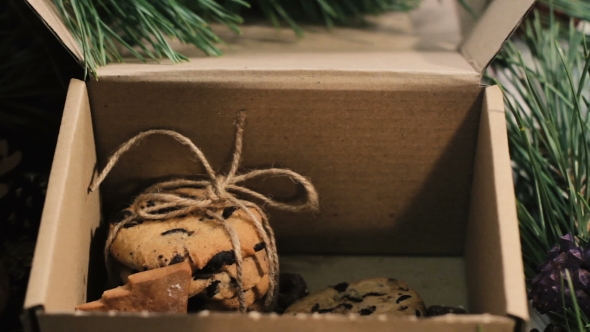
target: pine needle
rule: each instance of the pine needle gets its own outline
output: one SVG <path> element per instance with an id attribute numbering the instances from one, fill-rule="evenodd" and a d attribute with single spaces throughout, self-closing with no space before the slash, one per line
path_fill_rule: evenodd
<path id="1" fill-rule="evenodd" d="M 206 55 L 219 56 L 221 52 L 217 45 L 223 41 L 211 30 L 210 23 L 216 22 L 239 34 L 239 25 L 243 23 L 242 12 L 256 15 L 256 10 L 246 11 L 251 6 L 256 7 L 260 13 L 276 26 L 285 23 L 292 28 L 297 35 L 303 36 L 304 32 L 297 22 L 320 23 L 330 27 L 337 25 L 354 25 L 364 23 L 364 15 L 376 15 L 391 11 L 408 11 L 417 8 L 422 0 L 255 0 L 248 1 L 240 0 L 130 0 L 126 1 L 108 0 L 53 0 L 63 20 L 80 46 L 84 57 L 84 67 L 88 73 L 96 75 L 96 69 L 109 63 L 123 61 L 124 50 L 141 61 L 153 60 L 157 61 L 167 58 L 174 62 L 187 61 L 186 57 L 173 49 L 168 40 L 177 40 L 185 44 L 194 45 Z"/>
<path id="2" fill-rule="evenodd" d="M 513 166 L 522 249 L 526 277 L 529 281 L 539 272 L 536 268 L 546 260 L 546 253 L 565 233 L 572 233 L 583 247 L 589 240 L 588 229 L 590 213 L 588 177 L 590 173 L 590 129 L 588 121 L 589 114 L 590 82 L 588 72 L 590 68 L 590 56 L 585 35 L 576 29 L 574 22 L 565 22 L 554 15 L 550 5 L 549 14 L 544 16 L 536 12 L 526 21 L 518 42 L 514 41 L 509 42 L 493 64 L 494 81 L 502 87 L 505 97 L 510 152 Z M 563 313 L 554 313 L 550 315 L 554 322 L 566 327 L 571 331 L 585 331 L 589 322 L 575 300 L 573 307 L 565 309 Z M 568 289 L 573 290 L 570 279 Z"/>

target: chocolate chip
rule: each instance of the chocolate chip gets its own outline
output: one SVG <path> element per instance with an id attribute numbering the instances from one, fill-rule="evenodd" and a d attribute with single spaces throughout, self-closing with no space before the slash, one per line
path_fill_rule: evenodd
<path id="1" fill-rule="evenodd" d="M 332 287 L 335 290 L 339 292 L 344 292 L 348 288 L 349 284 L 345 282 L 342 282 Z"/>
<path id="2" fill-rule="evenodd" d="M 352 309 L 353 307 L 353 305 L 346 303 L 342 303 L 340 304 L 335 308 L 339 308 Z"/>
<path id="3" fill-rule="evenodd" d="M 365 294 L 364 293 L 363 298 L 373 296 L 377 296 L 377 297 L 386 295 L 386 293 L 370 292 Z"/>
<path id="4" fill-rule="evenodd" d="M 408 309 L 408 306 L 402 306 L 397 310 L 400 311 L 404 311 Z"/>
<path id="5" fill-rule="evenodd" d="M 317 311 L 317 312 L 321 314 L 325 313 L 329 313 L 333 311 L 334 310 L 336 309 L 334 308 L 328 308 L 326 309 L 321 309 Z"/>
<path id="6" fill-rule="evenodd" d="M 346 295 L 342 297 L 343 300 L 347 300 L 352 302 L 359 303 L 363 301 L 362 298 L 356 298 L 349 295 Z"/>
<path id="7" fill-rule="evenodd" d="M 183 262 L 184 261 L 184 257 L 179 254 L 175 254 L 175 255 L 171 260 L 169 264 L 170 265 L 171 265 Z"/>
<path id="8" fill-rule="evenodd" d="M 220 280 L 216 280 L 212 282 L 211 283 L 207 288 L 206 291 L 207 296 L 210 298 L 211 298 L 216 295 L 219 291 L 218 286 L 219 285 L 221 281 Z"/>
<path id="9" fill-rule="evenodd" d="M 421 313 L 417 308 L 415 311 L 415 314 L 417 317 L 421 317 L 422 314 Z"/>
<path id="10" fill-rule="evenodd" d="M 370 315 L 376 310 L 376 306 L 369 306 L 371 307 L 364 308 L 359 311 L 359 314 L 362 316 Z"/>
<path id="11" fill-rule="evenodd" d="M 409 289 L 405 287 L 399 287 L 398 289 L 402 291 L 409 291 Z"/>
<path id="12" fill-rule="evenodd" d="M 266 244 L 263 242 L 261 242 L 257 244 L 254 247 L 254 251 L 257 252 L 258 252 L 266 248 Z"/>
<path id="13" fill-rule="evenodd" d="M 118 224 L 119 223 L 125 219 L 129 217 L 133 214 L 130 210 L 126 209 L 118 212 L 110 218 L 109 222 L 114 225 Z"/>
<path id="14" fill-rule="evenodd" d="M 163 259 L 163 255 L 159 255 L 158 257 L 159 259 Z"/>
<path id="15" fill-rule="evenodd" d="M 195 273 L 194 275 L 193 273 L 192 279 L 195 280 L 209 279 L 215 275 L 211 273 Z"/>
<path id="16" fill-rule="evenodd" d="M 235 255 L 233 251 L 222 251 L 213 256 L 206 265 L 206 266 L 197 273 L 212 273 L 216 272 L 226 265 L 233 265 L 235 262 Z"/>
<path id="17" fill-rule="evenodd" d="M 228 207 L 223 210 L 222 217 L 225 219 L 229 218 L 238 208 L 239 207 L 233 206 L 232 207 Z"/>
<path id="18" fill-rule="evenodd" d="M 230 284 L 235 288 L 237 288 L 238 284 L 237 279 L 232 277 L 230 279 Z"/>
<path id="19" fill-rule="evenodd" d="M 314 313 L 319 311 L 319 303 L 317 303 L 311 308 L 311 312 Z"/>
<path id="20" fill-rule="evenodd" d="M 396 301 L 397 304 L 401 303 L 400 302 L 408 299 L 412 297 L 409 295 L 403 295 L 399 297 Z"/>
<path id="21" fill-rule="evenodd" d="M 189 231 L 183 228 L 175 228 L 161 233 L 162 237 L 163 236 L 176 233 L 185 233 L 189 235 L 190 236 L 195 232 L 193 231 Z"/>

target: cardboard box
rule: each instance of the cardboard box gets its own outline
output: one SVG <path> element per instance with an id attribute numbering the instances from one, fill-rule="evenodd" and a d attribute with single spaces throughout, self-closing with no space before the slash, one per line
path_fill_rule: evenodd
<path id="1" fill-rule="evenodd" d="M 100 80 L 71 81 L 55 157 L 25 305 L 26 322 L 30 331 L 327 331 L 512 331 L 521 329 L 528 315 L 502 95 L 498 87 L 480 87 L 481 74 L 535 0 L 494 0 L 475 25 L 461 14 L 462 30 L 468 32 L 457 50 L 439 29 L 420 30 L 434 19 L 392 13 L 389 23 L 366 30 L 338 29 L 329 33 L 312 29 L 304 40 L 294 42 L 288 32 L 255 26 L 245 28 L 244 37 L 235 38 L 223 58 L 194 58 L 187 64 L 115 64 L 99 69 Z M 188 157 L 185 149 L 170 139 L 154 137 L 124 156 L 98 192 L 88 194 L 88 187 L 95 172 L 116 147 L 143 129 L 172 128 L 191 138 L 201 148 L 213 166 L 221 168 L 228 161 L 233 145 L 233 122 L 237 111 L 247 109 L 242 167 L 251 168 L 272 165 L 289 168 L 311 179 L 320 194 L 321 212 L 316 216 L 268 211 L 277 237 L 283 271 L 302 272 L 313 291 L 344 280 L 384 276 L 404 279 L 423 296 L 427 304 L 467 305 L 471 315 L 423 319 L 411 318 L 316 315 L 298 317 L 261 314 L 209 313 L 183 315 L 74 313 L 73 306 L 98 297 L 103 290 L 104 272 L 101 254 L 105 236 L 101 222 L 125 202 L 139 185 L 167 175 L 191 175 L 203 173 L 199 165 Z M 32 6 L 77 58 L 82 54 L 48 0 L 28 0 Z M 286 197 L 295 193 L 292 183 L 269 179 L 252 185 L 264 192 Z M 473 1 L 474 8 L 483 8 L 482 2 Z M 449 19 L 458 22 L 456 14 Z"/>

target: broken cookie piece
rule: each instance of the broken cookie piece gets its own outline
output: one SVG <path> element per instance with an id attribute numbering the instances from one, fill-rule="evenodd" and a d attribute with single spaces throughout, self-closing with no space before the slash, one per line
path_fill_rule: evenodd
<path id="1" fill-rule="evenodd" d="M 339 283 L 324 290 L 307 296 L 297 301 L 285 310 L 285 314 L 313 313 L 326 314 L 357 314 L 361 316 L 377 315 L 381 314 L 395 316 L 412 316 L 421 317 L 425 316 L 426 309 L 423 301 L 417 293 L 404 282 L 400 280 L 384 278 L 375 278 L 356 281 L 351 283 L 345 282 Z"/>
<path id="2" fill-rule="evenodd" d="M 128 277 L 128 283 L 123 286 L 112 289 L 104 292 L 101 299 L 96 301 L 77 306 L 75 310 L 86 311 L 107 311 L 112 310 L 126 312 L 139 312 L 143 311 L 154 312 L 163 312 L 186 313 L 187 309 L 189 286 L 192 279 L 192 270 L 189 263 L 184 262 L 177 264 L 134 274 Z"/>

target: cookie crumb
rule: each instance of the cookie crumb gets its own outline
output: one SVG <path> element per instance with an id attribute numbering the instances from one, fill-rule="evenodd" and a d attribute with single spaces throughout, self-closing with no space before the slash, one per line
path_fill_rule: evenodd
<path id="1" fill-rule="evenodd" d="M 362 316 L 370 315 L 376 310 L 376 306 L 369 306 L 371 307 L 364 308 L 359 311 L 359 314 Z"/>
<path id="2" fill-rule="evenodd" d="M 399 297 L 396 301 L 397 305 L 398 304 L 403 301 L 408 299 L 412 297 L 409 295 L 403 295 Z"/>
<path id="3" fill-rule="evenodd" d="M 184 257 L 179 254 L 176 254 L 172 259 L 169 264 L 170 265 L 171 265 L 183 262 L 184 261 Z"/>
<path id="4" fill-rule="evenodd" d="M 229 207 L 228 207 L 223 210 L 222 217 L 225 219 L 229 218 L 238 208 L 239 207 L 233 206 Z"/>

